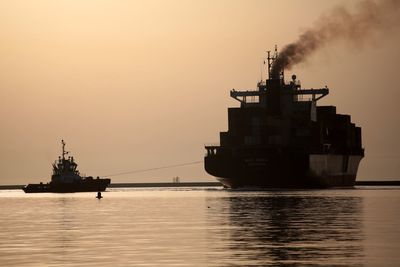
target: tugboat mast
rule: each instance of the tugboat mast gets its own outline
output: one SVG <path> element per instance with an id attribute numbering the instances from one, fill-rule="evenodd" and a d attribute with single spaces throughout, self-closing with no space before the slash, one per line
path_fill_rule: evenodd
<path id="1" fill-rule="evenodd" d="M 65 144 L 64 140 L 60 141 L 62 142 L 62 158 L 65 159 L 65 155 L 66 155 L 70 152 L 66 151 L 65 150 L 65 146 L 66 142 Z"/>

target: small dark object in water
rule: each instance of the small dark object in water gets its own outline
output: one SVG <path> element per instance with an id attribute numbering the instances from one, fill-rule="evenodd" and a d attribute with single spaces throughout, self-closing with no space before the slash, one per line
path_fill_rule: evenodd
<path id="1" fill-rule="evenodd" d="M 99 193 L 98 191 L 96 198 L 100 199 L 103 198 L 100 191 Z"/>

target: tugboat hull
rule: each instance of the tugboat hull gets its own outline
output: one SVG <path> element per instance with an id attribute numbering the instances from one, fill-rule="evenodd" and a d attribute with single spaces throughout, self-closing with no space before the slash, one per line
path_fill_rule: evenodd
<path id="1" fill-rule="evenodd" d="M 47 192 L 54 193 L 60 193 L 83 192 L 96 192 L 105 191 L 111 180 L 109 179 L 88 179 L 88 178 L 83 181 L 72 183 L 53 183 L 53 182 L 46 184 L 41 183 L 39 184 L 29 184 L 23 188 L 25 193 L 43 193 Z"/>

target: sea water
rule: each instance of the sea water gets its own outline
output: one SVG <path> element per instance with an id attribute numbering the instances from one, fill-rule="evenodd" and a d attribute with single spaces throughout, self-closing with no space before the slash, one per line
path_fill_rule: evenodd
<path id="1" fill-rule="evenodd" d="M 359 187 L 349 190 L 260 191 L 233 191 L 215 188 L 113 188 L 103 193 L 103 199 L 96 199 L 96 193 L 46 194 L 26 194 L 21 190 L 0 190 L 0 266 L 221 266 L 400 266 L 400 187 Z"/>

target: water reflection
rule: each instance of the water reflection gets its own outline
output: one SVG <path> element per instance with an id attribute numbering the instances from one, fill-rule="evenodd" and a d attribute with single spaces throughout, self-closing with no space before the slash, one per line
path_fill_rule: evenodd
<path id="1" fill-rule="evenodd" d="M 219 205 L 218 211 L 226 215 L 214 217 L 227 221 L 221 223 L 226 223 L 226 229 L 225 237 L 229 239 L 225 243 L 232 254 L 232 258 L 244 263 L 247 262 L 254 266 L 308 265 L 317 266 L 360 266 L 363 258 L 362 203 L 362 198 L 358 197 L 336 196 L 317 196 L 304 194 L 262 193 L 243 193 L 233 192 L 230 197 L 218 199 L 219 203 L 209 199 L 209 205 Z"/>
<path id="2" fill-rule="evenodd" d="M 370 266 L 387 266 L 399 262 L 398 251 L 399 230 L 398 223 L 400 217 L 398 211 L 399 196 L 398 191 L 375 191 L 340 190 L 283 192 L 233 192 L 222 190 L 186 190 L 134 189 L 130 191 L 110 193 L 100 201 L 92 194 L 39 195 L 11 194 L 0 193 L 0 266 L 198 266 L 354 266 L 373 263 Z"/>

